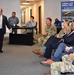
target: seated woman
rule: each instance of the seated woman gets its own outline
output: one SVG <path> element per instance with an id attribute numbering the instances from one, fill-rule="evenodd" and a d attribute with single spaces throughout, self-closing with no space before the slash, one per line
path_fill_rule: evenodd
<path id="1" fill-rule="evenodd" d="M 74 73 L 74 63 L 73 65 L 74 59 L 74 53 L 69 54 L 71 55 L 64 55 L 62 58 L 62 62 L 53 62 L 51 65 L 51 72 L 46 73 L 43 75 L 61 75 L 61 71 L 63 73 L 67 72 L 71 72 Z"/>
<path id="2" fill-rule="evenodd" d="M 57 38 L 55 39 L 61 39 L 65 34 L 69 34 L 71 30 L 71 28 L 69 26 L 69 21 L 68 20 L 64 20 L 63 25 L 63 29 L 55 36 L 53 36 Z M 45 50 L 46 50 L 46 46 L 45 45 L 40 48 L 42 49 L 34 50 L 33 52 L 40 55 L 44 56 Z M 50 38 L 51 38 L 51 37 L 50 36 Z M 47 42 L 46 41 L 46 43 L 47 43 Z"/>

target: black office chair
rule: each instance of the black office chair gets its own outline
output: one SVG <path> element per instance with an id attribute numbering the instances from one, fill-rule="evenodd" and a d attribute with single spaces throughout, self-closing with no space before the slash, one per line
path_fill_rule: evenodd
<path id="1" fill-rule="evenodd" d="M 37 28 L 37 23 L 36 21 L 35 31 L 36 29 L 36 35 L 38 33 Z"/>
<path id="2" fill-rule="evenodd" d="M 57 35 L 59 33 L 62 28 L 63 27 L 56 26 L 57 30 Z"/>

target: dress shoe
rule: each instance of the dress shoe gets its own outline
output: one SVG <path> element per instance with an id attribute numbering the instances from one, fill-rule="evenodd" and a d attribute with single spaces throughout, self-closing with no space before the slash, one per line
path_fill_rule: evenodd
<path id="1" fill-rule="evenodd" d="M 1 51 L 0 49 L 0 53 L 3 53 L 2 49 Z"/>
<path id="2" fill-rule="evenodd" d="M 38 55 L 40 55 L 36 52 L 38 51 L 31 51 L 34 53 Z"/>
<path id="3" fill-rule="evenodd" d="M 50 67 L 50 64 L 44 63 L 46 62 L 42 61 L 39 63 L 42 64 L 42 65 Z"/>
<path id="4" fill-rule="evenodd" d="M 44 58 L 44 56 L 40 55 L 39 54 L 39 58 Z"/>
<path id="5" fill-rule="evenodd" d="M 51 75 L 51 73 L 49 71 L 48 73 L 44 73 L 44 75 Z"/>

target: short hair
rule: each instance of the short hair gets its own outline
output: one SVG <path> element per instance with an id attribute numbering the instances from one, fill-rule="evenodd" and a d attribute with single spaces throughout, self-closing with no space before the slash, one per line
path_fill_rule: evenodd
<path id="1" fill-rule="evenodd" d="M 45 18 L 48 19 L 51 23 L 52 21 L 53 20 L 49 17 Z"/>
<path id="2" fill-rule="evenodd" d="M 65 22 L 68 22 L 70 20 L 66 19 L 65 18 Z"/>
<path id="3" fill-rule="evenodd" d="M 12 13 L 16 14 L 17 13 L 13 11 Z"/>
<path id="4" fill-rule="evenodd" d="M 34 16 L 32 16 L 30 17 L 34 19 Z"/>
<path id="5" fill-rule="evenodd" d="M 2 7 L 1 9 L 0 7 L 1 11 L 2 13 L 3 11 Z"/>
<path id="6" fill-rule="evenodd" d="M 69 27 L 69 23 L 70 23 L 68 19 L 63 20 L 68 24 Z"/>
<path id="7" fill-rule="evenodd" d="M 55 18 L 55 21 L 59 21 L 58 18 Z"/>

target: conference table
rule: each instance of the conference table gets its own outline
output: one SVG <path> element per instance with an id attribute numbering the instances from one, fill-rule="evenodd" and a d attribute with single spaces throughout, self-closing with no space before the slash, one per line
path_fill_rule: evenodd
<path id="1" fill-rule="evenodd" d="M 23 27 L 25 26 L 21 27 L 17 26 L 12 28 L 13 29 L 31 29 L 32 31 L 31 33 L 23 34 L 25 33 L 21 34 L 17 34 L 11 33 L 9 35 L 9 44 L 13 44 L 22 45 L 33 45 L 34 44 L 33 41 L 34 37 L 33 39 L 33 30 L 35 27 Z"/>

